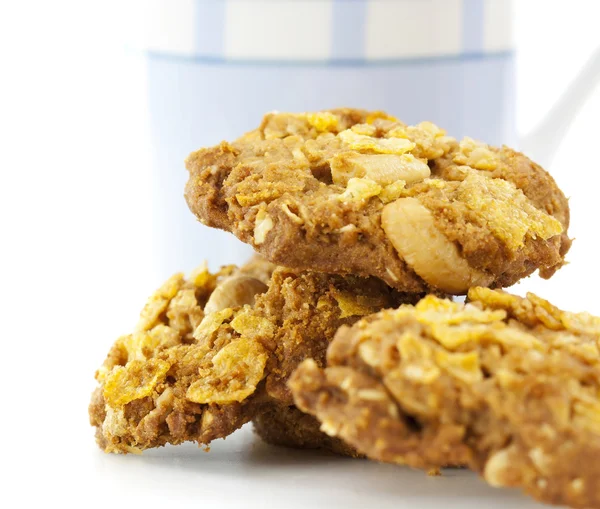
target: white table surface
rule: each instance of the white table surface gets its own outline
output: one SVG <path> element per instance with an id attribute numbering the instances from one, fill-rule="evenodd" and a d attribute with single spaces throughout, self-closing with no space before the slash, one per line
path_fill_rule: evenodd
<path id="1" fill-rule="evenodd" d="M 49 490 L 57 490 L 65 502 L 85 502 L 98 507 L 109 501 L 111 507 L 153 507 L 178 506 L 209 507 L 280 508 L 299 509 L 327 507 L 348 509 L 369 507 L 402 509 L 423 508 L 497 508 L 516 507 L 525 509 L 539 505 L 513 490 L 491 488 L 469 471 L 449 468 L 439 477 L 429 477 L 422 472 L 403 467 L 356 459 L 344 458 L 323 452 L 294 450 L 266 445 L 253 432 L 250 424 L 226 439 L 214 442 L 209 453 L 205 452 L 194 444 L 149 451 L 140 456 L 107 455 L 90 447 L 90 441 L 76 445 L 77 451 L 71 458 L 77 465 L 75 478 L 70 480 L 68 492 L 53 483 Z"/>

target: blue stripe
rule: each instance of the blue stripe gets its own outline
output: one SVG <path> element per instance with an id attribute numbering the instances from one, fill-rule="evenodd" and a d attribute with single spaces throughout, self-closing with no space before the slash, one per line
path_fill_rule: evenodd
<path id="1" fill-rule="evenodd" d="M 332 60 L 351 59 L 361 59 L 365 54 L 366 21 L 368 0 L 358 0 L 349 3 L 347 0 L 334 0 L 332 7 L 332 25 L 331 56 Z"/>
<path id="2" fill-rule="evenodd" d="M 163 52 L 149 51 L 144 53 L 154 59 L 177 61 L 228 67 L 241 66 L 274 67 L 351 67 L 355 68 L 384 66 L 395 67 L 406 65 L 429 65 L 439 63 L 446 63 L 504 59 L 514 56 L 514 51 L 466 53 L 455 55 L 425 57 L 386 59 L 342 59 L 320 60 L 271 60 L 249 59 L 229 59 L 218 56 L 190 56 Z"/>
<path id="3" fill-rule="evenodd" d="M 226 2 L 219 0 L 195 0 L 194 19 L 194 52 L 199 55 L 206 56 L 213 56 L 222 55 L 224 51 L 224 40 L 225 12 Z"/>
<path id="4" fill-rule="evenodd" d="M 462 43 L 463 51 L 467 53 L 472 53 L 481 52 L 484 48 L 484 0 L 463 0 L 462 33 Z"/>

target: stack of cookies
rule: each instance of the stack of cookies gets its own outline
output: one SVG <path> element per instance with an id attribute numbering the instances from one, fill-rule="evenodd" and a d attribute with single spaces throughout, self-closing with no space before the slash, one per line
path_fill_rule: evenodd
<path id="1" fill-rule="evenodd" d="M 185 193 L 190 208 L 203 224 L 229 231 L 259 254 L 242 267 L 224 266 L 215 274 L 202 265 L 187 278 L 177 273 L 147 301 L 134 333 L 118 338 L 96 375 L 99 385 L 92 397 L 90 415 L 100 447 L 107 452 L 139 452 L 148 448 L 191 441 L 206 445 L 252 421 L 258 434 L 267 442 L 296 447 L 317 448 L 435 471 L 443 466 L 467 466 L 493 485 L 519 487 L 539 500 L 578 507 L 600 507 L 600 318 L 562 311 L 534 294 L 523 299 L 500 290 L 537 271 L 546 279 L 562 266 L 571 242 L 568 236 L 569 210 L 567 200 L 550 175 L 523 155 L 506 147 L 495 148 L 468 138 L 458 141 L 428 121 L 411 127 L 385 113 L 342 109 L 312 113 L 266 115 L 259 128 L 232 142 L 196 151 L 186 160 L 190 176 Z M 467 295 L 466 303 L 452 296 Z"/>

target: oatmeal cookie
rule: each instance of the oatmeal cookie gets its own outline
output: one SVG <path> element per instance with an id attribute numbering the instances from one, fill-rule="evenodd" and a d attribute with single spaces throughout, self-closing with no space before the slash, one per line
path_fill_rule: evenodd
<path id="1" fill-rule="evenodd" d="M 550 277 L 563 263 L 571 242 L 567 235 L 569 212 L 567 200 L 549 174 L 525 156 L 506 147 L 495 148 L 468 138 L 457 141 L 428 121 L 410 127 L 384 113 L 348 109 L 299 114 L 273 113 L 266 115 L 260 127 L 235 141 L 193 152 L 185 162 L 190 174 L 185 193 L 188 205 L 202 223 L 231 232 L 273 262 L 297 269 L 378 277 L 401 291 L 420 292 L 432 289 L 460 295 L 473 286 L 507 287 L 538 269 L 543 277 Z"/>
<path id="2" fill-rule="evenodd" d="M 138 452 L 151 447 L 193 441 L 203 444 L 228 435 L 255 416 L 263 415 L 270 405 L 294 405 L 286 380 L 304 358 L 313 358 L 323 365 L 327 345 L 340 325 L 353 323 L 361 317 L 382 309 L 418 300 L 418 296 L 393 290 L 378 279 L 296 272 L 282 268 L 275 269 L 266 286 L 259 278 L 266 278 L 272 268 L 260 261 L 255 261 L 240 270 L 228 266 L 213 275 L 203 266 L 186 280 L 180 273 L 172 277 L 148 300 L 134 333 L 118 338 L 96 375 L 99 385 L 93 395 L 89 410 L 91 424 L 97 427 L 97 442 L 106 452 Z"/>
<path id="3" fill-rule="evenodd" d="M 531 293 L 525 298 L 485 288 L 471 288 L 467 305 L 428 296 L 417 304 L 375 314 L 339 331 L 328 349 L 326 370 L 307 359 L 289 380 L 297 406 L 321 420 L 321 430 L 350 444 L 370 458 L 428 469 L 450 463 L 468 465 L 493 486 L 519 487 L 540 501 L 577 507 L 600 507 L 600 319 L 585 313 L 577 314 L 562 311 Z"/>

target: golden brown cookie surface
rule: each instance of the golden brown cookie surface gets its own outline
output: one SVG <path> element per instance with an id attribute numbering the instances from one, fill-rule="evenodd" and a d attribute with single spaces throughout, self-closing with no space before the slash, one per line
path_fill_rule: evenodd
<path id="1" fill-rule="evenodd" d="M 322 369 L 309 360 L 304 362 L 289 381 L 298 407 L 316 416 L 322 423 L 321 429 L 353 446 L 370 458 L 428 469 L 450 464 L 466 464 L 494 486 L 517 486 L 541 501 L 578 507 L 600 507 L 600 360 L 600 317 L 564 312 L 531 293 L 526 299 L 480 287 L 470 290 L 468 306 L 429 296 L 416 304 L 366 317 L 350 327 L 341 327 L 327 353 L 328 368 Z"/>
<path id="2" fill-rule="evenodd" d="M 296 272 L 281 268 L 276 268 L 265 285 L 264 281 L 274 268 L 261 262 L 253 262 L 240 269 L 225 267 L 215 275 L 202 268 L 186 279 L 180 274 L 173 276 L 151 297 L 143 310 L 136 331 L 117 340 L 96 376 L 99 383 L 90 403 L 90 421 L 97 429 L 97 442 L 106 452 L 138 452 L 147 448 L 190 441 L 204 444 L 228 435 L 273 404 L 293 405 L 287 383 L 288 377 L 304 358 L 314 358 L 323 364 L 327 345 L 340 325 L 353 323 L 362 316 L 381 309 L 417 300 L 419 296 L 403 294 L 390 288 L 378 279 Z"/>
<path id="3" fill-rule="evenodd" d="M 566 233 L 569 220 L 568 202 L 548 173 L 521 154 L 506 147 L 494 148 L 467 138 L 459 142 L 429 122 L 410 127 L 383 113 L 346 109 L 301 114 L 275 113 L 266 115 L 260 127 L 233 142 L 191 153 L 186 163 L 190 174 L 185 195 L 190 208 L 204 224 L 230 231 L 273 262 L 298 269 L 378 277 L 402 291 L 422 292 L 432 288 L 448 293 L 463 294 L 472 286 L 508 286 L 537 270 L 546 278 L 562 265 L 571 242 Z"/>

